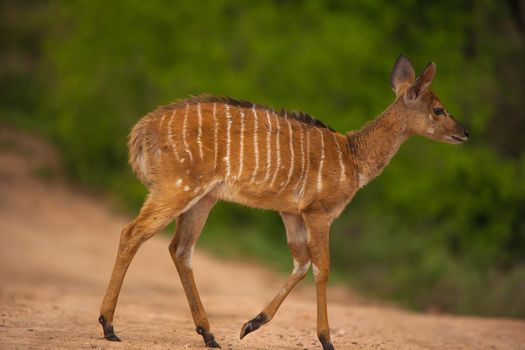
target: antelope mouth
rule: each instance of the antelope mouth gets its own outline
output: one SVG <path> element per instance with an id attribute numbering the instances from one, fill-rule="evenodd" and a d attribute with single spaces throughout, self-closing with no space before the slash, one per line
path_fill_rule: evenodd
<path id="1" fill-rule="evenodd" d="M 461 144 L 468 140 L 468 137 L 466 136 L 460 136 L 452 134 L 447 137 L 447 138 L 449 142 L 456 144 Z"/>

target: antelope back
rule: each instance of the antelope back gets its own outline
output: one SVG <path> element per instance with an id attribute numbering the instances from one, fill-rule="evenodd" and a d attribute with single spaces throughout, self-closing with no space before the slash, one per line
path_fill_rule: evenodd
<path id="1" fill-rule="evenodd" d="M 279 207 L 283 204 L 305 206 L 314 200 L 340 191 L 340 185 L 348 180 L 350 171 L 347 166 L 348 150 L 346 138 L 305 113 L 281 111 L 277 112 L 267 107 L 233 99 L 202 96 L 181 101 L 159 108 L 142 119 L 135 127 L 130 136 L 130 162 L 140 178 L 147 186 L 164 185 L 174 185 L 185 191 L 198 192 L 214 184 L 224 184 L 217 192 L 220 198 L 239 202 L 258 207 Z"/>

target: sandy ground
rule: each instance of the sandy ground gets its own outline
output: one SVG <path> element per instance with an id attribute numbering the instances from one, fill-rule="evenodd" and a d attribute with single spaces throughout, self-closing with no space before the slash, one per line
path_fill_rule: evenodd
<path id="1" fill-rule="evenodd" d="M 48 169 L 58 169 L 55 153 L 38 139 L 0 124 L 0 349 L 203 349 L 202 338 L 195 333 L 189 309 L 176 272 L 168 252 L 169 237 L 157 236 L 147 242 L 138 253 L 127 275 L 115 317 L 115 327 L 123 343 L 111 343 L 101 338 L 102 332 L 97 320 L 99 307 L 114 260 L 120 229 L 130 218 L 116 213 L 104 200 L 82 192 L 66 184 L 56 174 L 50 178 Z M 240 262 L 223 262 L 197 250 L 194 260 L 196 278 L 216 339 L 224 349 L 321 349 L 315 334 L 315 290 L 307 283 L 302 284 L 288 298 L 272 322 L 240 341 L 237 336 L 243 323 L 257 314 L 283 283 L 284 277 L 257 265 Z M 389 307 L 359 302 L 351 292 L 333 287 L 329 290 L 329 307 L 333 344 L 338 349 L 525 349 L 525 322 L 506 319 L 463 317 L 413 313 Z"/>

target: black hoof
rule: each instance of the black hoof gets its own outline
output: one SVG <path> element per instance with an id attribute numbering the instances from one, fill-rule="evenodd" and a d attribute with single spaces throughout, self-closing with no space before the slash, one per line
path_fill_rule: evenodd
<path id="1" fill-rule="evenodd" d="M 119 337 L 116 336 L 113 326 L 106 320 L 104 316 L 100 316 L 98 322 L 102 325 L 104 334 L 104 338 L 110 341 L 119 342 L 121 341 Z"/>
<path id="2" fill-rule="evenodd" d="M 212 339 L 206 341 L 205 339 L 205 341 L 206 347 L 211 348 L 221 348 L 221 346 L 215 341 L 216 340 L 212 338 Z"/>
<path id="3" fill-rule="evenodd" d="M 324 350 L 335 350 L 333 345 L 330 340 L 326 339 L 328 338 L 323 335 L 321 335 L 320 334 L 319 339 L 322 345 L 323 349 Z"/>
<path id="4" fill-rule="evenodd" d="M 196 329 L 197 333 L 201 335 L 203 338 L 207 348 L 221 348 L 214 338 L 213 334 L 202 327 L 198 326 Z"/>
<path id="5" fill-rule="evenodd" d="M 105 339 L 106 339 L 110 341 L 117 342 L 121 342 L 121 339 L 117 336 L 116 336 L 114 332 L 110 333 L 109 333 L 105 335 Z"/>
<path id="6" fill-rule="evenodd" d="M 240 334 L 240 339 L 242 339 L 248 334 L 256 330 L 269 321 L 269 320 L 268 316 L 263 313 L 261 313 L 258 315 L 253 319 L 245 323 L 242 328 Z"/>

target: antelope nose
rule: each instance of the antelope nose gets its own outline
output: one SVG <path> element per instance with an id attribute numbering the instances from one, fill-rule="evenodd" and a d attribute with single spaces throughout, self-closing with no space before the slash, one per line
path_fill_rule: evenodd
<path id="1" fill-rule="evenodd" d="M 466 129 L 464 129 L 464 133 L 465 137 L 469 137 L 469 131 Z"/>

